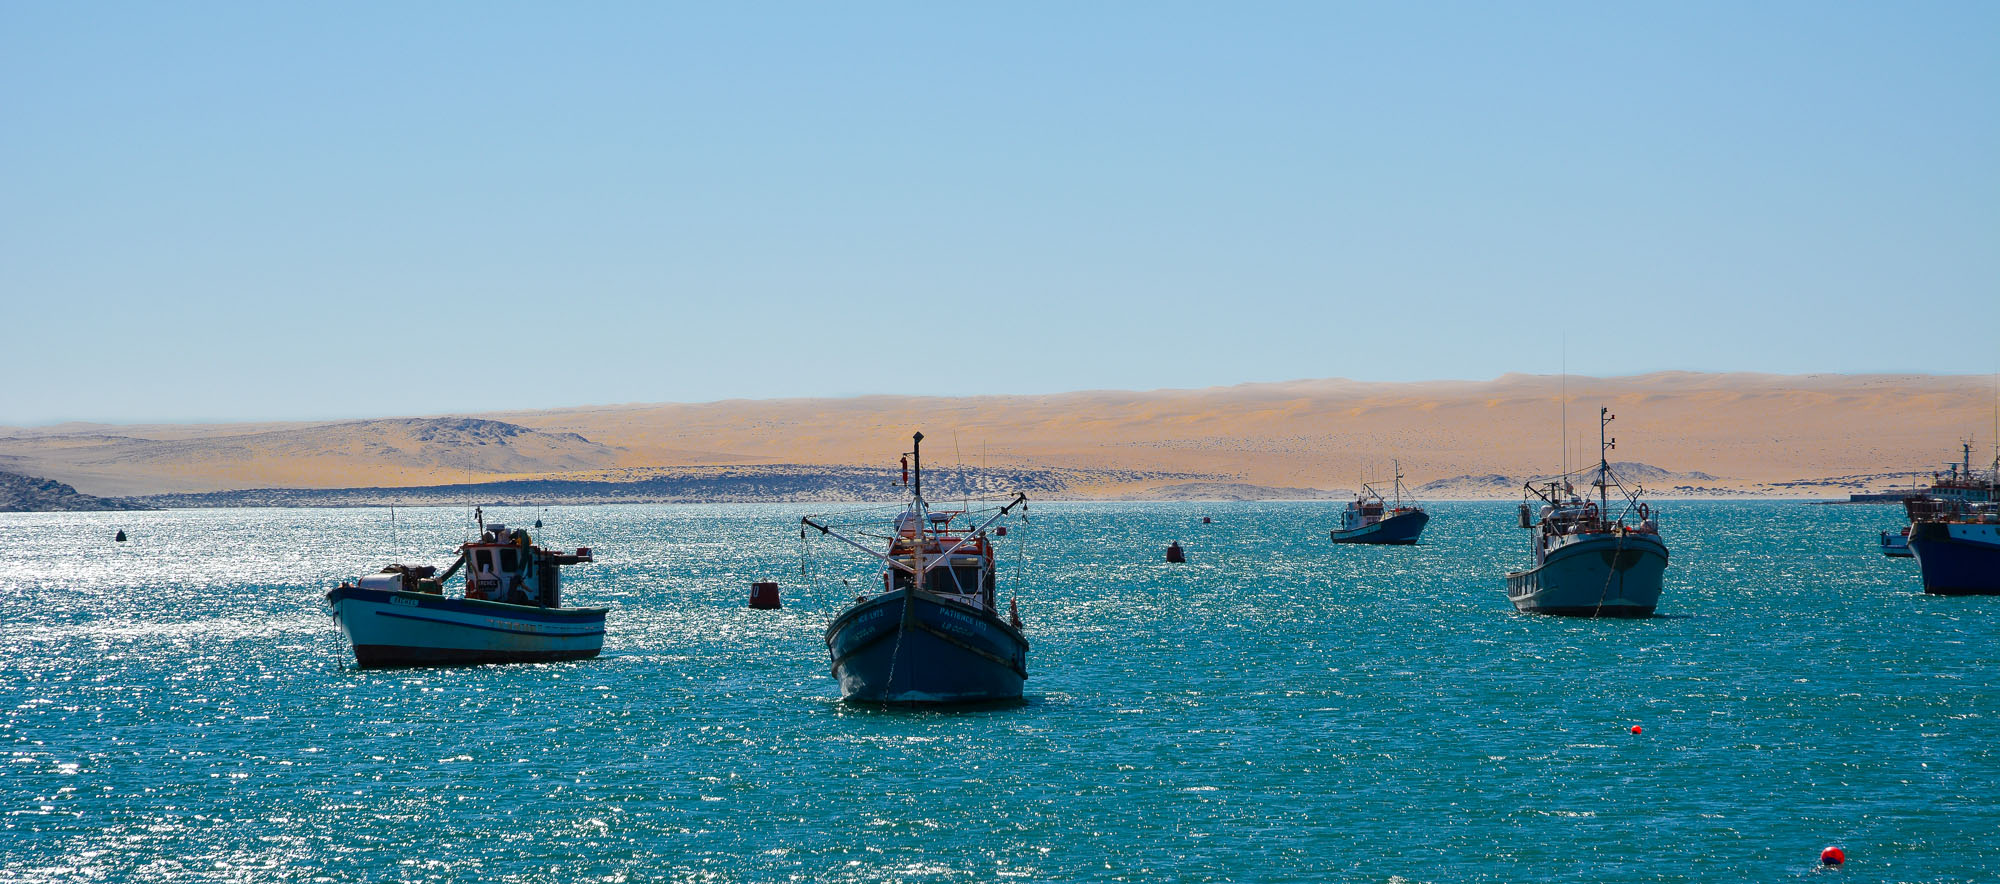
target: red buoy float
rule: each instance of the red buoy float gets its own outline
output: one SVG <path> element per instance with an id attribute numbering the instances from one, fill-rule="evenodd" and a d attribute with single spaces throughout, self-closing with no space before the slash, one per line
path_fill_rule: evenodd
<path id="1" fill-rule="evenodd" d="M 1639 724 L 1631 725 L 1630 732 L 1635 735 L 1641 734 L 1643 730 Z"/>
<path id="2" fill-rule="evenodd" d="M 1820 853 L 1820 862 L 1825 865 L 1839 865 L 1844 863 L 1845 857 L 1844 852 L 1839 846 L 1828 846 Z"/>
<path id="3" fill-rule="evenodd" d="M 756 609 L 769 610 L 781 608 L 781 604 L 778 583 L 769 581 L 752 582 L 749 607 Z"/>

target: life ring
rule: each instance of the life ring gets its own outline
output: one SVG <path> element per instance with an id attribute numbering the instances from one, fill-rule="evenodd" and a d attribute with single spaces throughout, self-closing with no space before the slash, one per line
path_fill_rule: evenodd
<path id="1" fill-rule="evenodd" d="M 1598 516 L 1598 508 L 1596 504 L 1587 502 L 1584 509 L 1584 518 L 1587 520 L 1595 520 Z"/>
<path id="2" fill-rule="evenodd" d="M 1648 504 L 1643 502 L 1638 504 L 1637 511 L 1642 522 L 1650 518 L 1650 510 Z"/>

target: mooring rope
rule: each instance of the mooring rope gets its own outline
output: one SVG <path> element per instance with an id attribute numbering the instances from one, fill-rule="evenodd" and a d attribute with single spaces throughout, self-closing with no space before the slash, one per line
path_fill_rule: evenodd
<path id="1" fill-rule="evenodd" d="M 893 690 L 895 672 L 900 656 L 900 649 L 904 636 L 908 631 L 914 618 L 913 610 L 915 586 L 905 588 L 905 600 L 902 619 L 898 624 L 896 642 L 892 649 L 891 661 L 884 687 L 885 691 Z"/>

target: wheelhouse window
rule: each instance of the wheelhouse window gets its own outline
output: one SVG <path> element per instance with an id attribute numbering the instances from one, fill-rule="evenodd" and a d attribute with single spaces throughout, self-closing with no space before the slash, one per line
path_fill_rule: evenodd
<path id="1" fill-rule="evenodd" d="M 970 594 L 978 592 L 980 583 L 980 569 L 976 566 L 941 568 L 933 572 L 931 587 L 934 591 Z"/>
<path id="2" fill-rule="evenodd" d="M 975 594 L 980 591 L 980 569 L 977 565 L 948 568 L 944 567 L 934 568 L 925 575 L 925 585 L 928 590 L 939 593 Z M 898 568 L 892 572 L 892 589 L 902 589 L 914 586 L 914 577 Z"/>

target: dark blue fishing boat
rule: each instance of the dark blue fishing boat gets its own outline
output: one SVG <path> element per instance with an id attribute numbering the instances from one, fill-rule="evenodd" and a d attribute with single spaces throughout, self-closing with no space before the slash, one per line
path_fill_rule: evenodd
<path id="1" fill-rule="evenodd" d="M 914 434 L 914 479 L 906 468 L 904 484 L 911 489 L 911 500 L 894 521 L 885 551 L 873 548 L 833 528 L 828 517 L 804 516 L 802 526 L 839 540 L 883 562 L 881 591 L 860 597 L 826 629 L 825 639 L 843 699 L 850 702 L 905 704 L 938 704 L 1019 701 L 1024 689 L 1028 643 L 1020 629 L 1018 610 L 1011 602 L 1005 618 L 998 612 L 994 547 L 986 529 L 1017 508 L 1025 509 L 1026 496 L 1019 494 L 975 527 L 971 511 L 932 509 L 922 495 L 921 433 Z"/>
<path id="2" fill-rule="evenodd" d="M 1925 593 L 1940 595 L 2000 595 L 2000 450 L 1996 450 L 1993 468 L 1983 473 L 1971 469 L 1969 441 L 1964 447 L 1964 463 L 1952 465 L 1950 476 L 1938 476 L 1929 492 L 1904 499 L 1905 510 L 1912 523 L 1907 532 L 1907 548 L 1919 564 Z"/>
<path id="3" fill-rule="evenodd" d="M 1404 505 L 1403 475 L 1397 463 L 1394 478 L 1393 503 L 1365 482 L 1356 500 L 1349 503 L 1341 515 L 1341 525 L 1330 532 L 1330 540 L 1335 543 L 1351 543 L 1409 545 L 1417 543 L 1429 520 L 1428 512 L 1414 503 Z"/>
<path id="4" fill-rule="evenodd" d="M 1925 592 L 1936 595 L 2000 595 L 2000 504 L 1978 504 L 1954 515 L 1913 523 L 1907 545 L 1919 564 Z"/>

